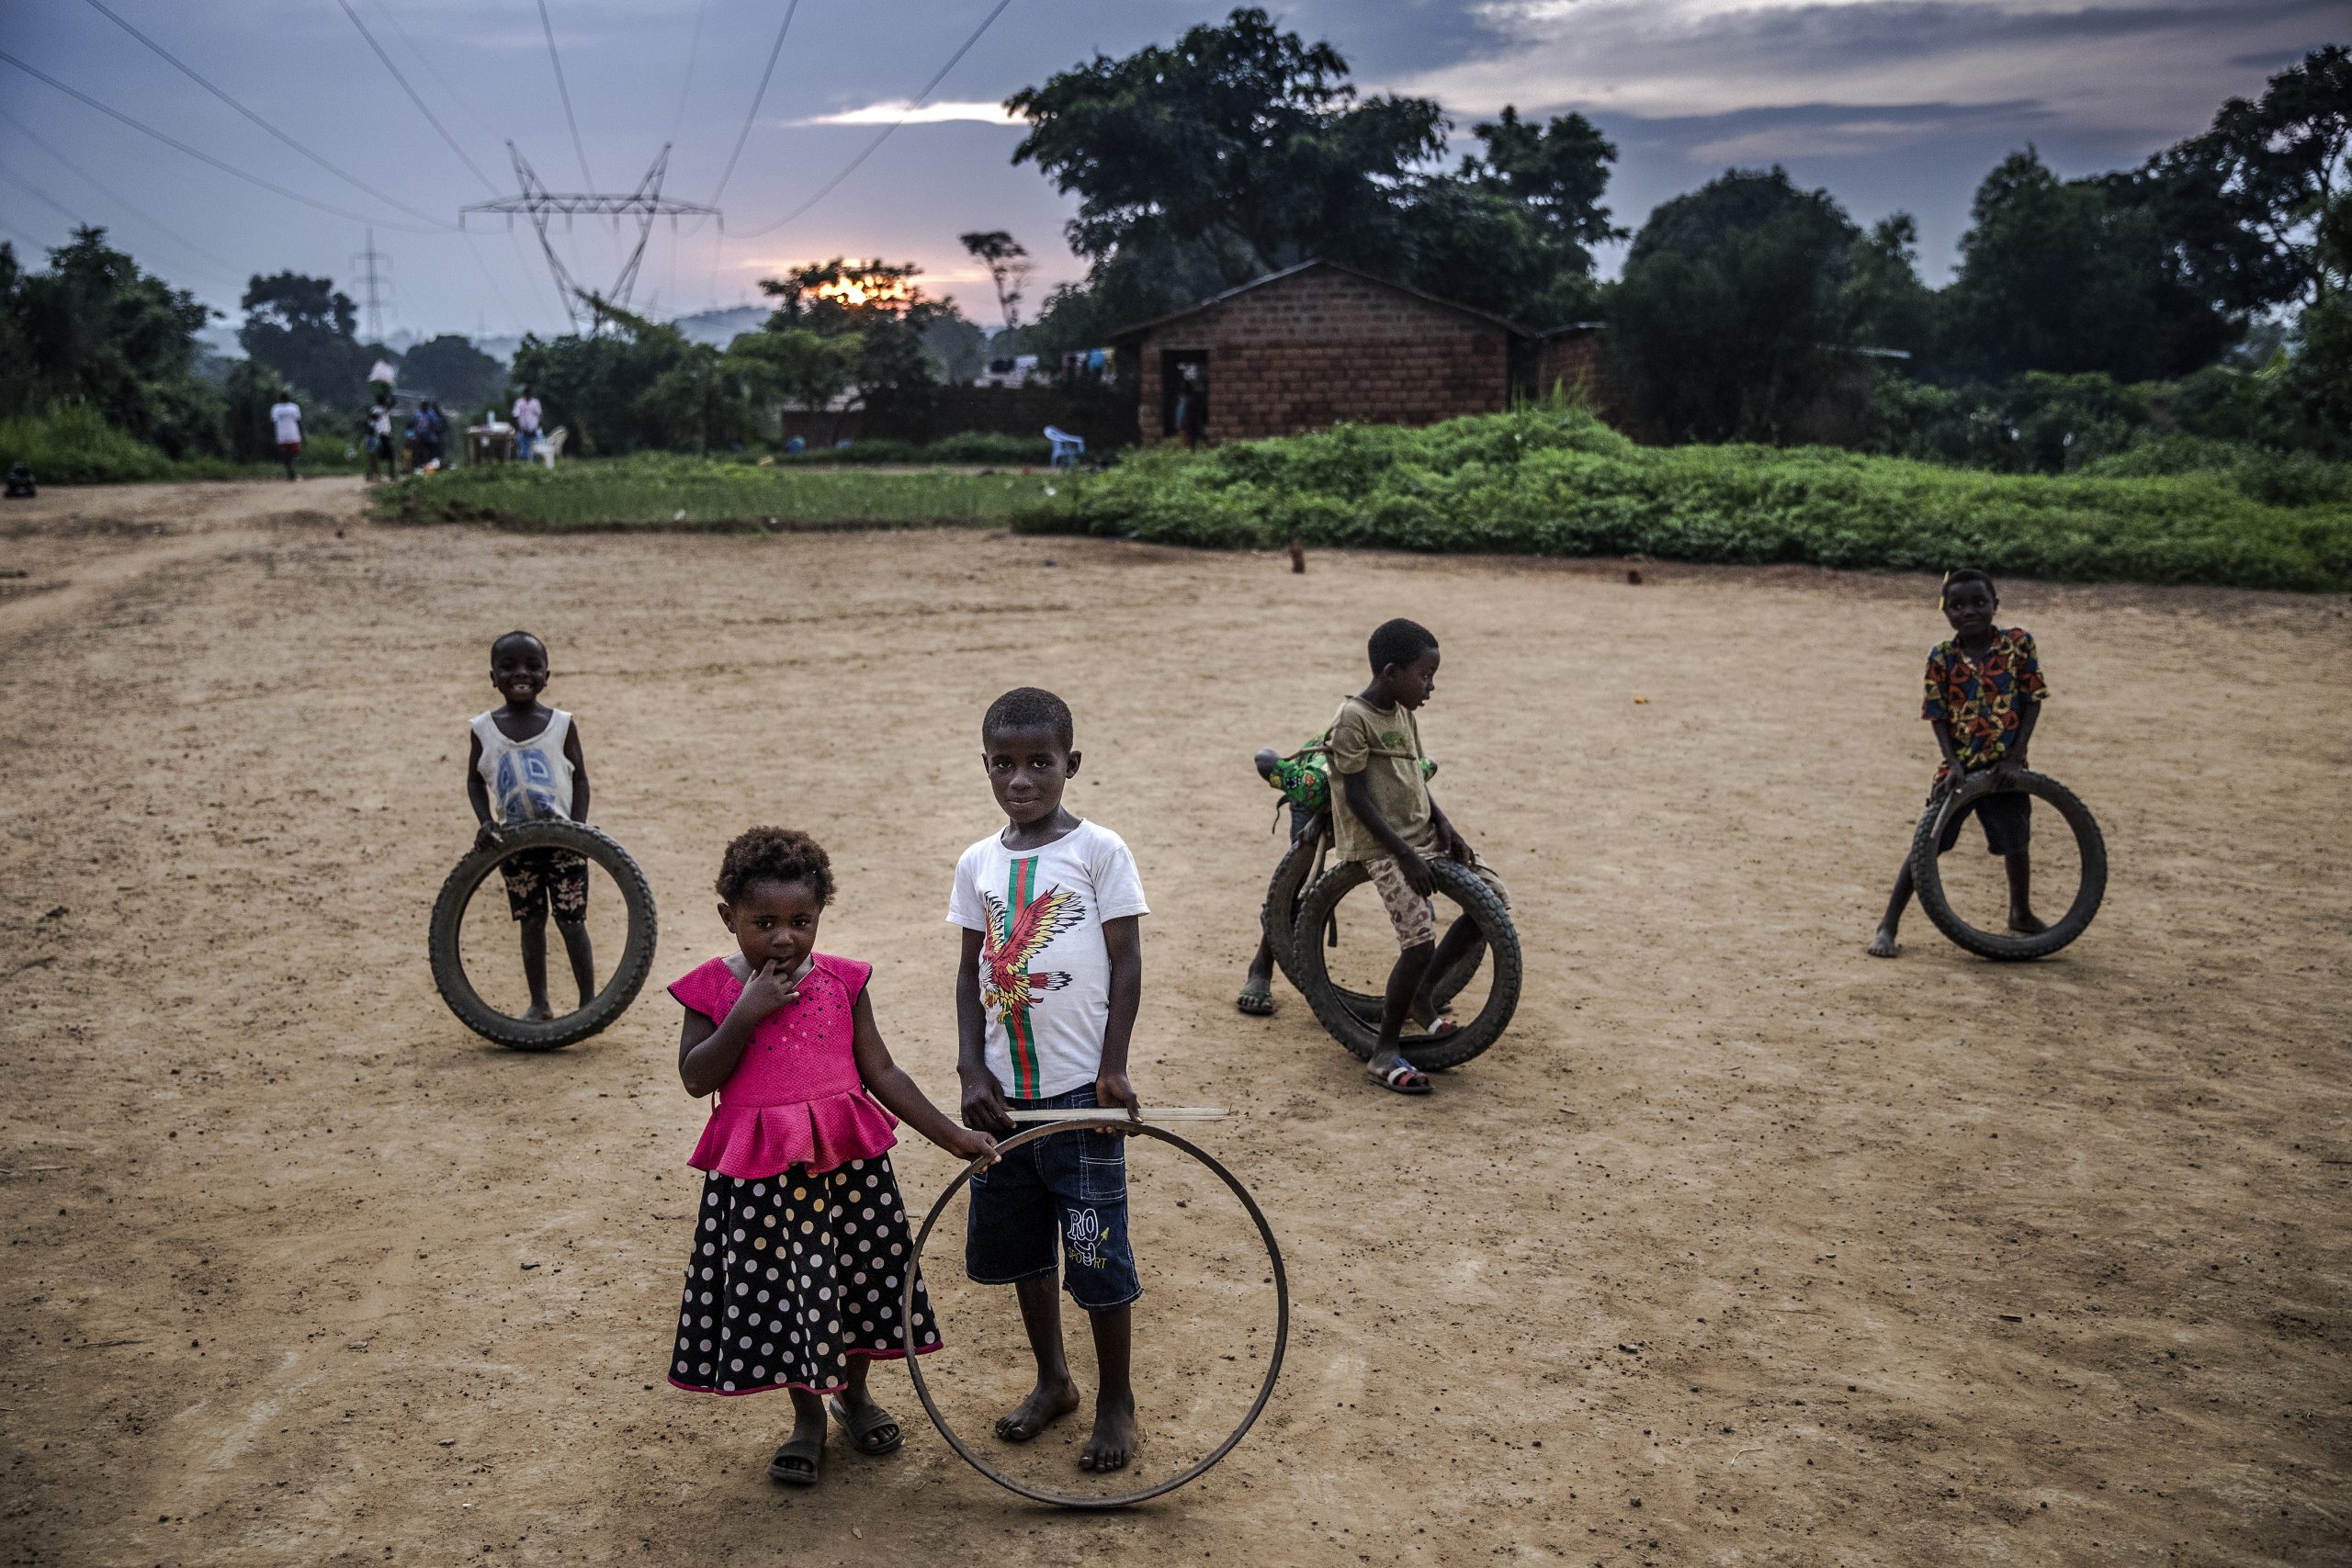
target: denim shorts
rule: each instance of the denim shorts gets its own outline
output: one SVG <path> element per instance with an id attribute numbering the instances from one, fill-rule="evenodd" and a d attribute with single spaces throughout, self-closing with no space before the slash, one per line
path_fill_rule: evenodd
<path id="1" fill-rule="evenodd" d="M 967 1276 L 978 1284 L 1006 1284 L 1055 1272 L 1058 1252 L 1065 1288 L 1080 1307 L 1096 1313 L 1132 1303 L 1142 1293 L 1128 1231 L 1124 1136 L 1103 1132 L 1072 1131 L 1055 1134 L 1013 1151 L 971 1180 L 967 1238 Z M 1006 1100 L 1012 1110 L 1094 1108 L 1098 1102 L 1091 1084 L 1054 1097 Z"/>

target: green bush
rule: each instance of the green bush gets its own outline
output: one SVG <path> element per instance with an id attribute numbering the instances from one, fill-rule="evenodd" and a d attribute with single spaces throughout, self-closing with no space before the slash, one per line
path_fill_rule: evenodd
<path id="1" fill-rule="evenodd" d="M 170 478 L 175 466 L 161 451 L 108 424 L 97 410 L 83 402 L 58 402 L 36 412 L 0 419 L 0 469 L 20 460 L 29 462 L 37 482 L 57 484 L 126 482 Z"/>
<path id="2" fill-rule="evenodd" d="M 1925 570 L 1973 564 L 1992 571 L 2055 579 L 2210 583 L 2295 590 L 2352 590 L 2352 513 L 2339 500 L 2294 504 L 2252 496 L 2223 474 L 2058 479 L 1963 471 L 1830 449 L 1740 446 L 1640 448 L 1578 409 L 1540 408 L 1418 428 L 1360 426 L 1190 453 L 1157 446 L 1103 475 L 1073 479 L 1016 526 L 1229 547 L 1264 547 L 1295 537 L 1312 544 L 1562 555 L 1645 555 L 1683 559 Z"/>

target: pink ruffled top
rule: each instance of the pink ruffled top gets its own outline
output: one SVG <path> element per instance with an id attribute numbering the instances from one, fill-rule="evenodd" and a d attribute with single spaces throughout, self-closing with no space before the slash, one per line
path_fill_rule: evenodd
<path id="1" fill-rule="evenodd" d="M 820 1173 L 855 1159 L 877 1157 L 894 1145 L 896 1121 L 865 1089 L 854 1061 L 853 1009 L 871 973 L 870 964 L 817 953 L 794 1001 L 760 1021 L 734 1072 L 720 1090 L 690 1162 L 695 1168 L 746 1179 L 776 1176 L 797 1164 Z M 722 956 L 701 964 L 668 987 L 682 1006 L 722 1022 L 746 987 Z"/>

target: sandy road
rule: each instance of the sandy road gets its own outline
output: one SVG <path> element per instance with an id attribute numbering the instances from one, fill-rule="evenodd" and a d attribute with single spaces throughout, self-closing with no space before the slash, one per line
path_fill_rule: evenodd
<path id="1" fill-rule="evenodd" d="M 10 1246 L 0 1333 L 1 1552 L 23 1563 L 844 1561 L 1427 1562 L 2341 1562 L 2352 1518 L 2347 1094 L 2352 628 L 2345 599 L 2014 585 L 2005 609 L 2039 634 L 2055 694 L 2036 754 L 2101 813 L 2115 866 L 2100 922 L 2060 960 L 2021 970 L 1967 960 L 1916 919 L 1898 963 L 1860 955 L 1924 780 L 1916 671 L 1939 623 L 1920 581 L 1853 575 L 1552 563 L 1318 555 L 1303 579 L 1274 559 L 962 533 L 572 540 L 364 525 L 347 482 L 56 492 L 1 516 L 0 675 L 0 961 L 9 1082 L 0 1154 Z M 831 845 L 844 883 L 826 945 L 869 959 L 894 1048 L 940 1094 L 953 1082 L 944 892 L 955 852 L 989 825 L 970 732 L 988 696 L 1032 680 L 1072 699 L 1087 753 L 1080 803 L 1135 845 L 1152 898 L 1139 1076 L 1148 1093 L 1245 1106 L 1213 1139 L 1276 1213 L 1299 1298 L 1291 1369 L 1264 1426 L 1204 1484 L 1132 1516 L 1063 1518 L 1012 1505 L 921 1431 L 885 1466 L 834 1450 L 821 1492 L 780 1495 L 758 1472 L 779 1413 L 660 1392 L 696 1115 L 671 1070 L 672 1013 L 653 994 L 602 1038 L 544 1059 L 485 1048 L 439 1008 L 420 952 L 424 910 L 469 829 L 458 779 L 489 637 L 520 619 L 543 631 L 596 762 L 598 815 L 635 850 L 662 897 L 664 976 L 713 950 L 707 881 L 725 837 L 755 818 L 797 821 Z M 1413 1104 L 1363 1088 L 1293 995 L 1264 1022 L 1229 1009 L 1272 844 L 1247 752 L 1312 728 L 1352 683 L 1363 628 L 1403 611 L 1440 630 L 1447 664 L 1425 726 L 1449 808 L 1511 881 L 1529 952 L 1526 999 L 1506 1043 Z M 1156 1355 L 1207 1359 L 1220 1346 L 1146 1314 Z M 937 1190 L 947 1162 L 918 1148 L 900 1159 L 910 1196 Z"/>

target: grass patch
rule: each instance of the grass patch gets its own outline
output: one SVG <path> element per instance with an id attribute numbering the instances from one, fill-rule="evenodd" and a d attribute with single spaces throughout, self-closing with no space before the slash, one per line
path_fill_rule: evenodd
<path id="1" fill-rule="evenodd" d="M 537 465 L 507 465 L 403 479 L 376 491 L 378 509 L 390 520 L 415 523 L 480 520 L 557 529 L 884 526 L 1003 521 L 1055 500 L 1058 479 L 1042 475 L 859 471 L 854 468 L 769 468 L 676 457 L 639 457 L 560 463 L 552 471 Z"/>
<path id="2" fill-rule="evenodd" d="M 1564 555 L 1627 555 L 1738 563 L 1802 562 L 1841 568 L 1939 570 L 1963 563 L 2018 576 L 2317 591 L 2352 590 L 2352 513 L 2338 484 L 2319 474 L 2250 495 L 2243 474 L 2199 470 L 2109 477 L 2002 476 L 1823 449 L 1725 446 L 1641 448 L 1579 409 L 1555 406 L 1457 420 L 1422 429 L 1345 425 L 1328 433 L 1234 445 L 1197 454 L 1156 447 L 1105 473 L 1065 481 L 1055 498 L 1015 522 L 1024 531 L 1083 533 L 1221 547 L 1269 547 L 1294 536 L 1317 545 Z"/>
<path id="3" fill-rule="evenodd" d="M 0 419 L 0 470 L 19 460 L 30 463 L 37 484 L 60 486 L 162 481 L 253 479 L 283 477 L 283 465 L 273 461 L 245 463 L 220 457 L 192 457 L 177 459 L 107 423 L 96 411 L 85 404 L 59 402 L 39 412 Z M 362 472 L 365 459 L 340 437 L 308 441 L 296 465 L 299 473 L 322 476 Z"/>

